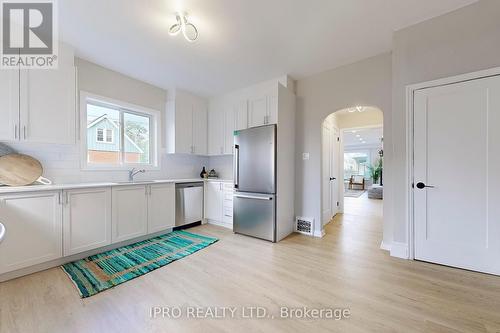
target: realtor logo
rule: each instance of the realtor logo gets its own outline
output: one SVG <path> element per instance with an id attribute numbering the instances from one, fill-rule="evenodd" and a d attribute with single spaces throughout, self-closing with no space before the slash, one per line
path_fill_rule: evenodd
<path id="1" fill-rule="evenodd" d="M 2 0 L 1 5 L 2 31 L 1 35 L 2 41 L 1 68 L 57 68 L 57 17 L 55 9 L 56 5 L 55 0 L 32 0 L 29 2 L 17 0 Z"/>

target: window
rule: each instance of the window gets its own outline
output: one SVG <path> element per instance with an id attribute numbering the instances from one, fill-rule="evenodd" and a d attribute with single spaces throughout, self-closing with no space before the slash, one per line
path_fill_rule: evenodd
<path id="1" fill-rule="evenodd" d="M 344 179 L 348 179 L 354 175 L 362 175 L 366 178 L 370 177 L 369 176 L 369 171 L 368 166 L 370 163 L 370 157 L 368 152 L 346 152 L 344 155 Z"/>
<path id="2" fill-rule="evenodd" d="M 157 122 L 160 114 L 156 111 L 96 96 L 81 92 L 81 109 L 86 111 L 82 113 L 82 138 L 87 138 L 81 142 L 86 154 L 82 154 L 83 167 L 91 169 L 107 168 L 114 169 L 128 169 L 132 167 L 142 167 L 157 168 Z"/>
<path id="3" fill-rule="evenodd" d="M 97 136 L 96 141 L 99 142 L 109 143 L 113 143 L 113 137 L 114 133 L 113 129 L 109 129 L 97 128 Z M 106 136 L 103 134 L 106 133 Z"/>

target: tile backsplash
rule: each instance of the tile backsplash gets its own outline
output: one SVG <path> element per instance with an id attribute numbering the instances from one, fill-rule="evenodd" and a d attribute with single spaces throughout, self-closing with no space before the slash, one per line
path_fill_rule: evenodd
<path id="1" fill-rule="evenodd" d="M 5 143 L 20 153 L 32 156 L 40 161 L 44 169 L 43 176 L 50 179 L 55 183 L 79 183 L 94 182 L 117 181 L 126 181 L 128 178 L 128 172 L 119 170 L 115 171 L 82 170 L 80 166 L 80 148 L 76 145 L 37 144 L 17 143 Z M 209 165 L 209 158 L 189 155 L 181 155 L 161 154 L 160 170 L 147 171 L 146 173 L 137 175 L 136 179 L 140 180 L 161 179 L 186 178 L 198 178 L 202 167 Z"/>
<path id="2" fill-rule="evenodd" d="M 55 183 L 77 183 L 119 181 L 126 181 L 128 178 L 128 171 L 114 171 L 82 170 L 80 166 L 80 149 L 78 145 L 39 144 L 28 143 L 5 143 L 20 153 L 32 156 L 41 162 L 44 170 L 43 176 L 51 180 Z M 178 154 L 161 154 L 160 170 L 147 171 L 146 173 L 137 175 L 136 180 L 165 179 L 194 178 L 198 178 L 203 166 L 209 171 L 214 168 L 222 179 L 233 179 L 233 173 L 232 169 L 233 161 L 232 156 L 220 156 L 206 157 Z"/>

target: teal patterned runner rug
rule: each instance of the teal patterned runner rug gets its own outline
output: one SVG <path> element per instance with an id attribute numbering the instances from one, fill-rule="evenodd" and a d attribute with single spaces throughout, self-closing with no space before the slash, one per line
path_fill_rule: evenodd
<path id="1" fill-rule="evenodd" d="M 88 297 L 145 274 L 191 254 L 208 246 L 219 240 L 217 239 L 183 231 L 173 231 L 173 232 L 143 241 L 95 255 L 76 261 L 61 266 L 77 288 L 82 298 Z"/>

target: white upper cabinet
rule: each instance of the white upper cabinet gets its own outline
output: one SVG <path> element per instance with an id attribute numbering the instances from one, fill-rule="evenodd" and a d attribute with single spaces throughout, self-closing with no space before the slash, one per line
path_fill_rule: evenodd
<path id="1" fill-rule="evenodd" d="M 248 127 L 248 102 L 246 99 L 238 102 L 234 104 L 235 116 L 235 130 L 240 130 L 247 129 Z"/>
<path id="2" fill-rule="evenodd" d="M 193 135 L 193 108 L 191 103 L 187 100 L 180 99 L 175 101 L 176 112 L 175 115 L 175 131 L 174 129 L 175 137 L 175 153 L 181 153 L 190 154 L 194 153 L 193 150 L 193 143 L 192 139 Z"/>
<path id="3" fill-rule="evenodd" d="M 193 154 L 202 155 L 207 155 L 207 118 L 207 105 L 205 102 L 195 101 L 193 104 L 193 121 L 192 125 L 193 131 Z"/>
<path id="4" fill-rule="evenodd" d="M 0 117 L 3 121 L 0 125 L 0 140 L 33 142 L 40 143 L 74 144 L 76 140 L 76 70 L 74 66 L 74 60 L 73 50 L 62 44 L 59 48 L 59 64 L 57 69 L 33 69 L 13 70 L 5 71 L 0 77 Z"/>
<path id="5" fill-rule="evenodd" d="M 262 95 L 249 100 L 248 105 L 248 127 L 255 127 L 270 124 L 277 124 L 278 104 L 278 100 L 277 95 L 272 93 L 267 93 L 269 94 Z"/>
<path id="6" fill-rule="evenodd" d="M 233 154 L 234 130 L 236 129 L 239 112 L 242 113 L 237 104 L 227 103 L 216 103 L 211 105 L 209 116 L 208 144 L 209 144 L 208 154 L 213 156 L 216 155 L 229 155 Z M 245 115 L 240 116 L 246 124 L 246 107 L 245 109 Z"/>
<path id="7" fill-rule="evenodd" d="M 268 107 L 267 110 L 267 115 L 266 124 L 277 124 L 278 122 L 278 96 L 273 94 L 271 94 L 267 96 Z"/>
<path id="8" fill-rule="evenodd" d="M 280 85 L 287 87 L 283 83 L 289 84 L 289 77 L 284 77 L 261 83 L 247 88 L 214 98 L 210 102 L 208 126 L 208 155 L 229 155 L 233 154 L 234 137 L 234 131 L 243 130 L 249 128 L 278 123 L 278 88 Z"/>
<path id="9" fill-rule="evenodd" d="M 267 96 L 260 96 L 255 98 L 249 99 L 248 104 L 249 107 L 248 112 L 248 121 L 249 127 L 254 127 L 261 126 L 265 124 L 267 119 L 268 113 L 267 111 L 268 107 Z"/>
<path id="10" fill-rule="evenodd" d="M 234 139 L 234 135 L 236 116 L 236 109 L 231 107 L 226 109 L 224 113 L 224 143 L 223 154 L 233 154 Z"/>
<path id="11" fill-rule="evenodd" d="M 76 140 L 76 72 L 74 66 L 59 66 L 58 70 L 21 70 L 20 101 L 20 115 L 21 125 L 20 136 L 23 141 L 46 143 L 69 144 L 74 144 Z"/>
<path id="12" fill-rule="evenodd" d="M 0 140 L 5 141 L 13 141 L 18 140 L 19 136 L 19 70 L 2 70 L 0 77 Z"/>
<path id="13" fill-rule="evenodd" d="M 223 108 L 212 107 L 209 112 L 208 123 L 208 155 L 222 155 L 224 152 L 224 112 Z"/>
<path id="14" fill-rule="evenodd" d="M 167 152 L 171 154 L 188 154 L 207 155 L 207 102 L 203 99 L 177 89 L 167 103 L 166 112 L 166 134 Z"/>

